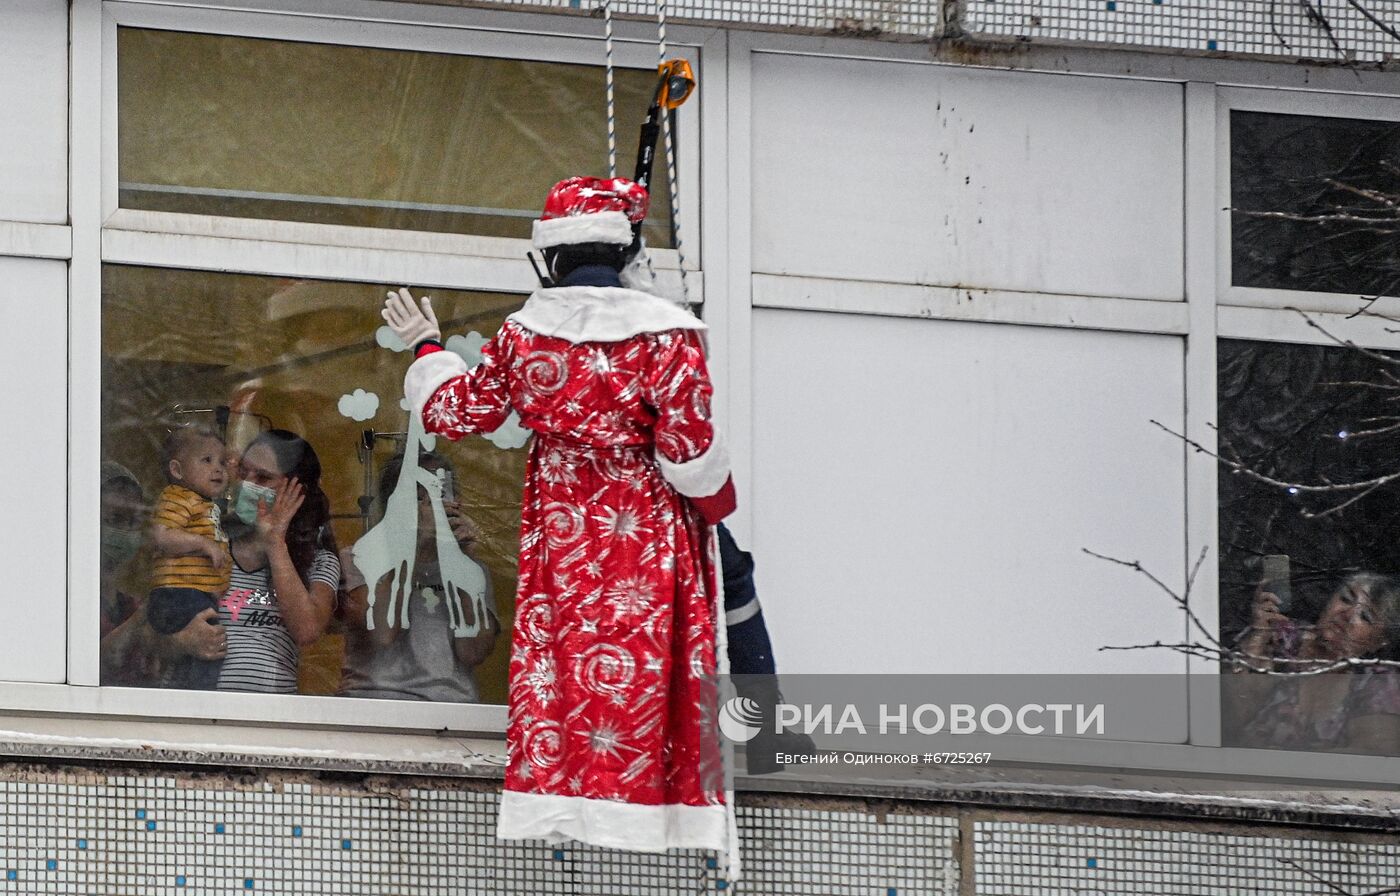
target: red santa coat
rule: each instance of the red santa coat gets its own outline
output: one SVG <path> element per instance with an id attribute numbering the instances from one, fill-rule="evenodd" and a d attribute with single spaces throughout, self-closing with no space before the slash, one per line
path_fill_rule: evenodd
<path id="1" fill-rule="evenodd" d="M 508 765 L 497 830 L 501 838 L 575 839 L 601 846 L 642 850 L 697 848 L 722 850 L 729 846 L 722 763 L 715 717 L 716 634 L 718 579 L 710 548 L 711 530 L 699 514 L 708 496 L 732 494 L 727 457 L 710 417 L 711 388 L 700 338 L 704 323 L 664 299 L 638 291 L 603 287 L 566 287 L 537 291 L 482 349 L 482 362 L 470 371 L 458 356 L 446 351 L 423 355 L 409 369 L 404 390 L 429 431 L 453 439 L 498 428 L 512 408 L 535 434 L 526 466 L 508 720 Z"/>

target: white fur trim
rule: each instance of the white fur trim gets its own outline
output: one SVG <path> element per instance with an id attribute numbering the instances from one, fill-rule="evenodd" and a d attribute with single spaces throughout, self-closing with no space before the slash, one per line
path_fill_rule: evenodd
<path id="1" fill-rule="evenodd" d="M 431 397 L 444 383 L 467 372 L 468 368 L 464 360 L 453 352 L 444 350 L 425 355 L 415 360 L 410 366 L 405 376 L 404 393 L 414 414 L 421 416 L 426 403 Z"/>
<path id="2" fill-rule="evenodd" d="M 717 494 L 730 476 L 730 460 L 720 432 L 716 428 L 710 446 L 698 456 L 688 461 L 677 463 L 669 460 L 658 452 L 656 457 L 664 478 L 681 494 L 693 498 L 704 498 Z"/>
<path id="3" fill-rule="evenodd" d="M 502 794 L 498 818 L 497 837 L 501 839 L 539 839 L 553 843 L 571 839 L 606 848 L 656 852 L 672 849 L 704 849 L 723 852 L 727 845 L 727 820 L 724 806 L 648 805 L 582 797 L 505 790 Z"/>
<path id="4" fill-rule="evenodd" d="M 536 221 L 533 225 L 533 243 L 536 248 L 543 249 L 557 246 L 596 242 L 623 245 L 629 245 L 633 239 L 632 227 L 625 214 L 619 211 L 605 211 Z"/>
<path id="5" fill-rule="evenodd" d="M 574 286 L 539 290 L 529 298 L 520 310 L 507 318 L 537 334 L 564 339 L 572 343 L 621 341 L 643 333 L 682 329 L 704 331 L 707 326 L 684 308 L 664 298 L 642 291 L 613 287 Z"/>
<path id="6" fill-rule="evenodd" d="M 719 699 L 725 702 L 737 696 L 731 675 L 728 644 L 728 625 L 724 604 L 723 569 L 717 530 L 715 526 L 707 526 L 705 542 L 710 560 L 707 585 L 713 592 L 713 609 L 715 616 L 715 635 L 717 670 L 721 683 Z M 738 833 L 734 780 L 737 744 L 727 738 L 721 738 L 720 743 L 724 777 L 726 829 L 725 874 L 730 881 L 738 881 L 742 876 L 741 843 Z M 757 607 L 758 601 L 756 595 L 750 603 Z"/>

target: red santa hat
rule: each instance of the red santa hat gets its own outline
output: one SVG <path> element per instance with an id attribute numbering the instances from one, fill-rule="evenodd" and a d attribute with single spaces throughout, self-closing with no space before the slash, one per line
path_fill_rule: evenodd
<path id="1" fill-rule="evenodd" d="M 625 178 L 600 178 L 579 176 L 563 180 L 553 187 L 547 197 L 541 218 L 533 223 L 533 245 L 539 249 L 585 243 L 631 244 L 633 238 L 632 225 L 645 219 L 650 199 L 645 188 Z"/>

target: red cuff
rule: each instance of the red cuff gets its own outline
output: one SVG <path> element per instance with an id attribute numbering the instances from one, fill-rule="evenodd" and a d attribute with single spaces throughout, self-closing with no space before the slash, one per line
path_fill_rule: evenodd
<path id="1" fill-rule="evenodd" d="M 415 351 L 415 359 L 424 357 L 429 354 L 437 352 L 443 351 L 444 347 L 440 344 L 429 341 L 419 345 Z"/>
<path id="2" fill-rule="evenodd" d="M 709 525 L 715 525 L 723 519 L 733 513 L 737 506 L 737 498 L 732 476 L 727 478 L 724 484 L 719 491 L 712 495 L 705 497 L 689 499 L 699 512 L 704 520 Z"/>

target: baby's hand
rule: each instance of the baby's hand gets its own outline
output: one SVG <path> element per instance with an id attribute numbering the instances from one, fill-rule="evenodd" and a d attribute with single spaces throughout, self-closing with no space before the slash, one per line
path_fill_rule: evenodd
<path id="1" fill-rule="evenodd" d="M 205 539 L 205 553 L 210 560 L 215 570 L 221 570 L 229 565 L 229 554 L 224 543 L 209 539 Z"/>

